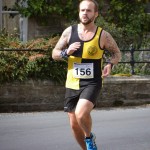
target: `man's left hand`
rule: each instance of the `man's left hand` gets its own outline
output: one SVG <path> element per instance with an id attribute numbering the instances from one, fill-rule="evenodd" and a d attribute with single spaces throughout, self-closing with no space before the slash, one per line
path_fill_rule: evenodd
<path id="1" fill-rule="evenodd" d="M 104 68 L 102 72 L 102 77 L 106 77 L 110 75 L 111 71 L 111 64 L 107 64 Z"/>

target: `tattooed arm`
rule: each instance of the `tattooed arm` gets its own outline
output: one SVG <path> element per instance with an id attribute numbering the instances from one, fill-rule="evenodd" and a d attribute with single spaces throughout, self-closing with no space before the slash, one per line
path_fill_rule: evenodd
<path id="1" fill-rule="evenodd" d="M 70 37 L 71 31 L 71 27 L 67 27 L 69 28 L 65 29 L 60 38 L 52 52 L 52 58 L 56 60 L 58 60 L 62 59 L 61 56 L 61 51 L 65 49 L 66 47 L 67 49 L 67 45 Z"/>
<path id="2" fill-rule="evenodd" d="M 104 31 L 103 35 L 104 37 L 104 48 L 110 52 L 111 54 L 111 58 L 110 62 L 113 64 L 117 64 L 120 60 L 121 58 L 121 54 L 119 49 L 114 39 L 113 38 L 108 32 Z"/>
<path id="3" fill-rule="evenodd" d="M 67 27 L 69 28 L 65 29 L 56 45 L 52 52 L 52 58 L 56 60 L 62 60 L 61 52 L 65 49 L 66 49 L 66 54 L 69 55 L 70 55 L 75 51 L 81 46 L 80 43 L 81 42 L 77 42 L 73 43 L 68 47 L 67 48 L 68 44 L 71 34 L 72 27 L 71 29 L 71 27 Z"/>
<path id="4" fill-rule="evenodd" d="M 121 54 L 119 49 L 115 41 L 111 35 L 107 32 L 103 30 L 102 35 L 102 41 L 101 43 L 103 48 L 108 50 L 111 54 L 110 64 L 106 65 L 103 71 L 103 76 L 108 76 L 110 74 L 111 70 L 111 66 L 112 66 L 111 64 L 116 64 L 120 61 L 121 57 Z"/>

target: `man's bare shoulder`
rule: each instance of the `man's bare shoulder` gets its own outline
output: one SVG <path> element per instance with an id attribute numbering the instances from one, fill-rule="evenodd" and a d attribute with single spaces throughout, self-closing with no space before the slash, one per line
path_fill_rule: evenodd
<path id="1" fill-rule="evenodd" d="M 108 37 L 112 37 L 110 33 L 105 30 L 102 30 L 102 35 L 101 33 L 102 38 L 106 39 L 104 38 Z"/>
<path id="2" fill-rule="evenodd" d="M 111 34 L 108 32 L 104 30 L 103 29 L 102 35 L 103 45 L 104 49 L 107 49 L 110 53 L 111 51 L 112 56 L 111 63 L 115 64 L 119 63 L 118 62 L 121 58 L 121 54 L 116 42 L 113 38 Z"/>
<path id="3" fill-rule="evenodd" d="M 62 34 L 55 47 L 54 50 L 62 50 L 67 47 L 67 45 L 69 41 L 71 33 L 71 29 L 72 31 L 71 27 L 69 27 L 65 29 Z"/>
<path id="4" fill-rule="evenodd" d="M 102 48 L 106 47 L 105 46 L 105 41 L 106 37 L 109 33 L 103 29 L 101 34 L 100 43 Z"/>
<path id="5" fill-rule="evenodd" d="M 102 34 L 101 36 L 103 37 L 101 37 L 105 48 L 109 50 L 113 50 L 113 49 L 117 48 L 117 46 L 116 42 L 110 33 L 104 30 L 103 29 Z"/>
<path id="6" fill-rule="evenodd" d="M 68 40 L 66 41 L 69 41 L 71 34 L 72 27 L 70 26 L 68 27 L 63 31 L 62 36 L 64 38 Z"/>

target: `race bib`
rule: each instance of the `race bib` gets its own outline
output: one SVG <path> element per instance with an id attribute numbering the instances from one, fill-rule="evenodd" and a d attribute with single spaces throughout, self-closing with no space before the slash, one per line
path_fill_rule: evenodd
<path id="1" fill-rule="evenodd" d="M 94 77 L 93 72 L 93 63 L 79 63 L 81 64 L 77 63 L 74 63 L 73 70 L 73 74 L 74 78 L 78 78 L 85 79 L 93 78 Z"/>

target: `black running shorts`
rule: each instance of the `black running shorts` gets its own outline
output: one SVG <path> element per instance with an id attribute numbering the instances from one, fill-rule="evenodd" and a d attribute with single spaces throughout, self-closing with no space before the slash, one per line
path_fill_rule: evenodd
<path id="1" fill-rule="evenodd" d="M 77 90 L 66 88 L 65 100 L 64 105 L 64 111 L 67 112 L 72 112 L 75 108 L 80 98 L 81 99 L 86 99 L 90 101 L 94 104 L 95 107 L 96 103 L 96 100 L 100 92 L 102 85 L 103 84 L 97 83 L 93 83 L 95 84 L 90 84 L 82 87 L 78 90 Z"/>

